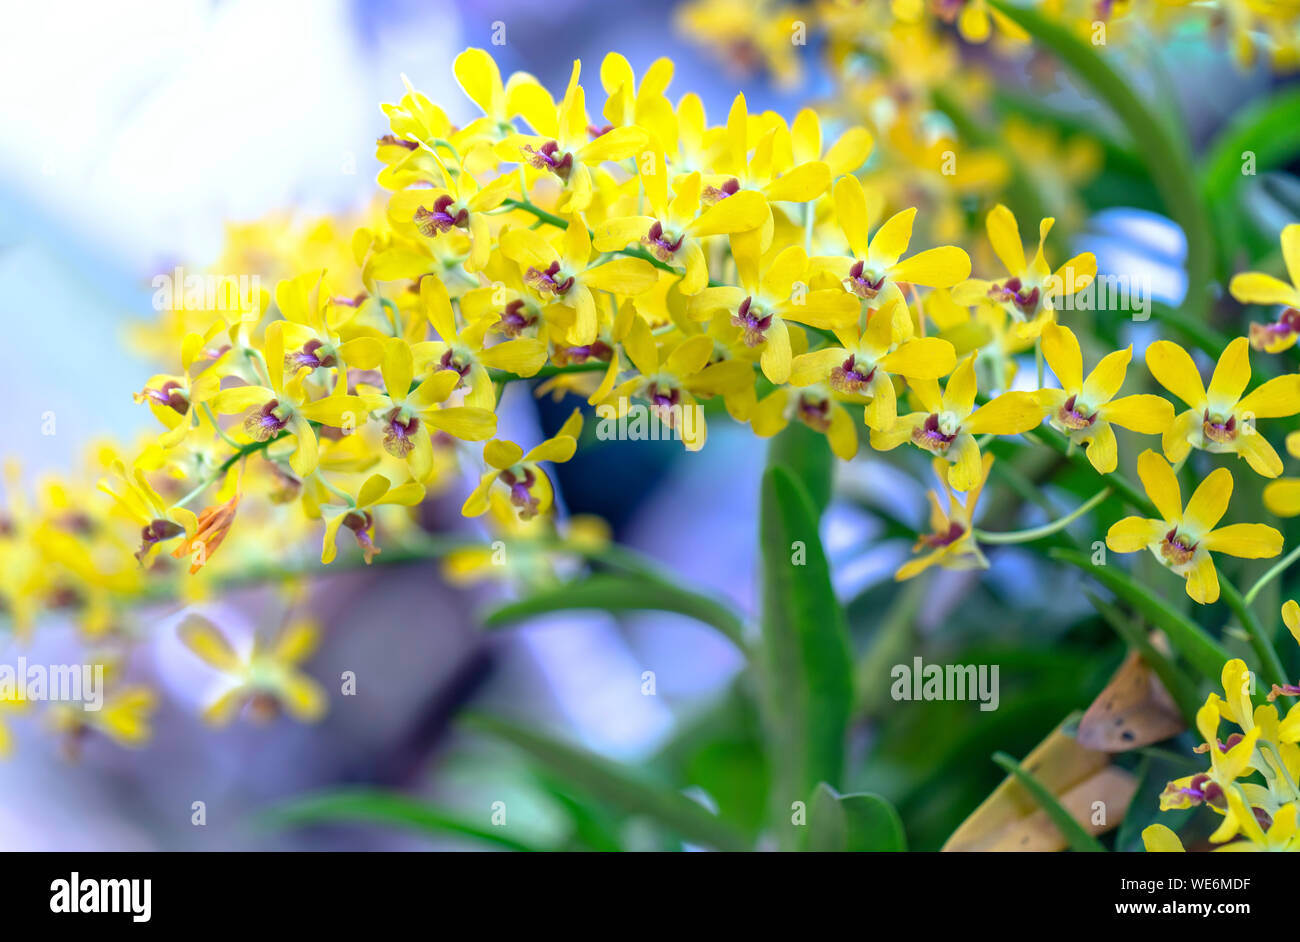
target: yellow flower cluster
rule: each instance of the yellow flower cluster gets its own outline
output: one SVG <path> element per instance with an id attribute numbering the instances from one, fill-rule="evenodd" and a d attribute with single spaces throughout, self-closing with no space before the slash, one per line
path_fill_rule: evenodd
<path id="1" fill-rule="evenodd" d="M 706 444 L 705 407 L 719 409 L 766 437 L 797 421 L 823 434 L 839 458 L 909 445 L 931 456 L 954 509 L 940 510 L 900 579 L 931 565 L 985 565 L 970 519 L 992 461 L 986 445 L 995 437 L 1029 435 L 1046 420 L 1106 476 L 1119 466 L 1115 426 L 1161 437 L 1165 457 L 1179 465 L 1191 449 L 1239 454 L 1256 473 L 1276 478 L 1282 464 L 1255 421 L 1300 413 L 1300 375 L 1281 376 L 1244 395 L 1250 376 L 1246 337 L 1227 346 L 1207 389 L 1187 352 L 1161 340 L 1145 356 L 1151 375 L 1187 406 L 1181 414 L 1162 396 L 1122 393 L 1132 350 L 1110 351 L 1086 373 L 1079 343 L 1057 314 L 1096 277 L 1096 260 L 1085 252 L 1053 268 L 1045 248 L 1054 219 L 1041 219 L 1028 254 L 1015 216 L 999 203 L 986 214 L 976 260 L 954 244 L 916 249 L 916 190 L 892 176 L 919 144 L 888 138 L 883 171 L 869 163 L 878 137 L 858 124 L 829 135 L 816 111 L 751 113 L 740 94 L 720 123 L 710 122 L 697 95 L 668 98 L 673 64 L 659 59 L 638 79 L 626 59 L 611 53 L 584 87 L 579 63 L 558 99 L 526 73 L 503 78 L 488 53 L 470 48 L 455 59 L 454 74 L 482 115 L 461 128 L 414 88 L 384 108 L 390 131 L 376 144 L 386 202 L 354 229 L 324 224 L 293 235 L 277 224 L 234 236 L 225 271 L 265 271 L 276 283 L 235 310 L 170 310 L 143 338 L 156 350 L 165 337 L 174 371 L 151 378 L 136 396 L 158 421 L 157 435 L 134 450 L 100 446 L 91 460 L 112 503 L 92 504 L 72 482 L 46 482 L 35 508 L 11 496 L 0 541 L 0 599 L 21 630 L 44 608 L 74 605 L 90 637 L 130 636 L 128 607 L 152 596 L 194 598 L 250 572 L 292 575 L 305 540 L 319 541 L 322 563 L 336 559 L 340 536 L 364 559 L 428 545 L 411 511 L 430 494 L 460 490 L 465 517 L 485 516 L 490 530 L 537 548 L 512 557 L 512 575 L 545 581 L 555 561 L 599 552 L 608 535 L 590 519 L 556 523 L 547 464 L 568 461 L 580 445 L 581 410 L 548 440 L 520 444 L 498 437 L 497 410 L 505 385 L 526 378 L 545 379 L 538 391 L 579 395 L 604 414 L 646 409 L 695 451 Z M 1128 519 L 1112 527 L 1108 542 L 1119 553 L 1149 547 L 1201 603 L 1218 596 L 1211 551 L 1255 558 L 1280 552 L 1281 535 L 1262 524 L 1216 528 L 1233 486 L 1226 468 L 1210 473 L 1184 508 L 1171 465 L 1149 451 L 1139 458 L 1140 476 L 1162 520 Z M 287 624 L 278 640 L 243 658 L 211 626 L 191 626 L 183 638 L 234 685 L 211 715 L 226 718 L 239 704 L 277 702 L 303 718 L 318 715 L 322 703 L 292 667 L 310 648 L 310 629 Z M 1017 354 L 1036 348 L 1060 384 L 1012 389 Z M 471 579 L 493 562 L 478 545 L 455 547 L 447 571 Z M 1235 286 L 1244 299 L 1292 304 L 1258 274 Z M 1294 230 L 1283 239 L 1294 276 Z M 461 488 L 466 469 L 479 476 L 477 486 Z"/>
<path id="2" fill-rule="evenodd" d="M 1266 704 L 1252 705 L 1254 677 L 1241 659 L 1232 659 L 1224 667 L 1221 680 L 1225 696 L 1211 693 L 1195 717 L 1204 744 L 1195 751 L 1209 754 L 1210 769 L 1169 782 L 1161 796 L 1161 811 L 1207 805 L 1223 818 L 1208 840 L 1224 851 L 1299 851 L 1300 845 L 1297 821 L 1300 801 L 1300 704 L 1293 704 L 1283 718 L 1273 702 L 1279 695 L 1294 697 L 1300 694 L 1300 686 L 1273 687 Z M 1174 832 L 1160 823 L 1144 829 L 1143 840 L 1148 851 L 1183 851 L 1183 844 Z M 1282 616 L 1289 631 L 1300 643 L 1300 608 L 1294 600 L 1283 605 Z M 1219 729 L 1224 720 L 1239 727 L 1224 740 L 1219 739 Z M 1263 783 L 1243 781 L 1257 772 Z"/>
<path id="3" fill-rule="evenodd" d="M 1030 36 L 990 0 L 821 0 L 808 4 L 761 0 L 694 0 L 677 10 L 677 24 L 710 48 L 721 63 L 737 72 L 768 71 L 782 84 L 793 84 L 802 77 L 802 64 L 792 50 L 812 26 L 825 28 L 834 55 L 859 52 L 866 36 L 922 30 L 934 37 L 952 31 L 967 44 L 990 43 L 1010 55 L 1026 49 Z M 1300 62 L 1300 6 L 1293 0 L 1213 0 L 1193 3 L 1185 0 L 1043 0 L 1041 10 L 1098 46 L 1131 38 L 1142 42 L 1154 32 L 1185 26 L 1206 30 L 1228 45 L 1235 60 L 1245 68 L 1262 59 L 1278 70 L 1293 70 Z"/>

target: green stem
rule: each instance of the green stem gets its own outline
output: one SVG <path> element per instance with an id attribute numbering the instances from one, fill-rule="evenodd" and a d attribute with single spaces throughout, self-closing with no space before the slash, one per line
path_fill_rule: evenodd
<path id="1" fill-rule="evenodd" d="M 1263 670 L 1266 680 L 1271 684 L 1285 684 L 1285 671 L 1274 647 L 1266 635 L 1262 624 L 1233 584 L 1220 576 L 1221 597 L 1237 617 L 1246 633 Z"/>
<path id="2" fill-rule="evenodd" d="M 977 541 L 987 544 L 1012 544 L 1030 542 L 1055 533 L 1061 530 L 1090 511 L 1112 494 L 1112 490 L 1109 486 L 1104 488 L 1070 513 L 1047 524 L 1034 528 L 1017 531 L 996 533 L 975 529 L 974 536 Z"/>
<path id="3" fill-rule="evenodd" d="M 1244 595 L 1244 600 L 1247 605 L 1252 604 L 1259 593 L 1267 584 L 1277 577 L 1298 559 L 1300 559 L 1300 545 L 1299 545 L 1277 563 L 1262 576 L 1256 582 Z"/>

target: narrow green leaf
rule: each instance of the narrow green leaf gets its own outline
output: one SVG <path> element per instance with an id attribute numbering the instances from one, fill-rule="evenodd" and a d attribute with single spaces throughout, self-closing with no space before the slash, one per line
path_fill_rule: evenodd
<path id="1" fill-rule="evenodd" d="M 724 604 L 666 581 L 644 577 L 632 577 L 608 573 L 597 573 L 580 580 L 552 589 L 540 591 L 524 599 L 498 608 L 483 619 L 484 627 L 494 629 L 542 615 L 571 610 L 599 610 L 609 612 L 638 611 L 662 611 L 685 615 L 716 628 L 740 648 L 744 649 L 744 626 L 740 619 Z"/>
<path id="2" fill-rule="evenodd" d="M 762 654 L 765 724 L 774 767 L 773 802 L 778 821 L 786 819 L 791 802 L 810 794 L 819 781 L 838 785 L 843 771 L 845 741 L 853 697 L 852 661 L 845 614 L 835 596 L 818 530 L 818 516 L 806 492 L 784 468 L 777 465 L 766 470 L 762 486 L 760 532 L 763 572 Z M 791 846 L 798 836 L 792 828 L 782 828 L 784 845 Z"/>
<path id="3" fill-rule="evenodd" d="M 1052 52 L 1119 118 L 1131 137 L 1164 204 L 1167 212 L 1182 229 L 1187 241 L 1187 292 L 1183 306 L 1196 316 L 1202 316 L 1209 303 L 1208 287 L 1214 260 L 1213 240 L 1208 216 L 1187 148 L 1171 133 L 1168 124 L 1143 103 L 1133 89 L 1133 83 L 1122 77 L 1098 50 L 1075 35 L 1072 29 L 1037 10 L 1002 0 L 988 0 L 992 6 L 1012 20 Z"/>
<path id="4" fill-rule="evenodd" d="M 1233 584 L 1220 576 L 1220 586 L 1222 598 L 1237 617 L 1246 633 L 1262 669 L 1266 681 L 1271 685 L 1282 685 L 1287 683 L 1285 672 L 1276 649 L 1259 619 Z"/>
<path id="5" fill-rule="evenodd" d="M 483 828 L 464 821 L 454 814 L 395 792 L 366 788 L 347 788 L 310 794 L 274 807 L 263 813 L 262 820 L 274 827 L 288 827 L 329 824 L 370 823 L 411 830 L 432 835 L 469 837 L 515 851 L 532 851 L 538 849 L 506 836 L 500 828 Z"/>
<path id="6" fill-rule="evenodd" d="M 1006 753 L 998 752 L 993 755 L 993 761 L 1014 777 L 1048 816 L 1066 839 L 1069 846 L 1076 852 L 1105 852 L 1105 847 L 1081 825 L 1034 776 L 1024 770 L 1016 760 Z"/>
<path id="7" fill-rule="evenodd" d="M 1135 609 L 1140 615 L 1165 632 L 1174 648 L 1203 676 L 1215 682 L 1220 677 L 1223 665 L 1230 657 L 1229 653 L 1216 641 L 1182 614 L 1175 611 L 1118 567 L 1094 564 L 1085 554 L 1072 550 L 1054 548 L 1048 552 L 1053 557 L 1072 564 L 1088 573 Z"/>
<path id="8" fill-rule="evenodd" d="M 1087 597 L 1102 617 L 1129 646 L 1137 650 L 1145 663 L 1156 673 L 1190 727 L 1195 727 L 1195 716 L 1200 705 L 1194 685 L 1168 658 L 1151 644 L 1144 631 L 1132 623 L 1112 605 L 1102 600 L 1091 592 L 1086 592 Z"/>
<path id="9" fill-rule="evenodd" d="M 702 806 L 669 787 L 644 778 L 632 770 L 589 752 L 501 718 L 476 713 L 463 716 L 464 725 L 512 743 L 565 782 L 629 815 L 643 815 L 689 842 L 725 851 L 737 851 L 750 849 L 742 837 Z"/>
<path id="10" fill-rule="evenodd" d="M 808 810 L 808 850 L 822 852 L 894 852 L 906 850 L 906 840 L 901 819 L 891 804 L 879 796 L 866 793 L 841 795 L 823 781 L 814 791 Z"/>

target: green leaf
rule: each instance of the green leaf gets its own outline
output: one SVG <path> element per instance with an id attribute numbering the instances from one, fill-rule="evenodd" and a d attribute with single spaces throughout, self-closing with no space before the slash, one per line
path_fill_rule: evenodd
<path id="1" fill-rule="evenodd" d="M 853 852 L 906 851 L 906 841 L 902 821 L 897 812 L 887 801 L 877 795 L 865 793 L 841 795 L 823 781 L 815 789 L 808 811 L 808 850 L 822 852 Z"/>
<path id="2" fill-rule="evenodd" d="M 559 779 L 629 815 L 643 815 L 689 842 L 726 851 L 750 850 L 744 838 L 699 804 L 667 786 L 646 779 L 628 768 L 576 747 L 558 741 L 543 734 L 503 719 L 482 714 L 470 714 L 463 717 L 465 725 L 511 743 L 528 754 Z"/>
<path id="3" fill-rule="evenodd" d="M 1233 255 L 1251 234 L 1243 222 L 1241 193 L 1247 183 L 1259 177 L 1243 174 L 1245 154 L 1253 154 L 1256 174 L 1269 169 L 1284 167 L 1300 152 L 1300 123 L 1295 120 L 1300 110 L 1300 89 L 1293 88 L 1248 106 L 1239 112 L 1209 146 L 1202 163 L 1201 189 L 1207 203 L 1212 209 L 1220 236 L 1220 266 L 1225 273 L 1231 272 L 1235 259 Z M 1271 248 L 1275 243 L 1272 238 L 1261 248 Z"/>
<path id="4" fill-rule="evenodd" d="M 598 573 L 578 581 L 534 594 L 529 597 L 496 609 L 483 620 L 484 627 L 494 629 L 538 616 L 562 611 L 595 610 L 610 612 L 639 611 L 661 611 L 685 615 L 716 628 L 741 649 L 745 648 L 743 623 L 729 608 L 714 599 L 682 588 L 668 581 L 645 576 L 633 577 L 609 573 Z"/>
<path id="5" fill-rule="evenodd" d="M 992 6 L 1013 21 L 1051 51 L 1119 118 L 1131 137 L 1164 204 L 1167 212 L 1181 227 L 1186 238 L 1188 286 L 1184 307 L 1195 316 L 1203 316 L 1209 301 L 1208 288 L 1214 252 L 1209 220 L 1187 148 L 1171 133 L 1168 124 L 1144 104 L 1133 90 L 1133 83 L 1122 77 L 1097 50 L 1074 34 L 1071 28 L 1038 11 L 1002 0 L 988 0 Z"/>
<path id="6" fill-rule="evenodd" d="M 768 466 L 780 465 L 789 470 L 793 477 L 802 483 L 812 500 L 818 515 L 824 513 L 831 500 L 834 468 L 834 458 L 825 435 L 819 434 L 800 422 L 794 422 L 771 440 L 768 451 Z"/>
<path id="7" fill-rule="evenodd" d="M 1152 668 L 1179 708 L 1180 712 L 1190 727 L 1194 727 L 1196 713 L 1200 706 L 1195 687 L 1183 673 L 1162 653 L 1153 646 L 1139 626 L 1132 623 L 1112 605 L 1102 600 L 1090 592 L 1086 592 L 1087 597 L 1102 617 L 1128 645 L 1137 650 L 1145 663 Z"/>
<path id="8" fill-rule="evenodd" d="M 1072 564 L 1090 574 L 1098 581 L 1132 606 L 1140 615 L 1165 632 L 1174 648 L 1203 676 L 1216 682 L 1222 672 L 1223 664 L 1231 658 L 1227 650 L 1184 615 L 1175 611 L 1118 567 L 1093 564 L 1087 556 L 1078 551 L 1055 548 L 1048 552 L 1053 557 Z"/>
<path id="9" fill-rule="evenodd" d="M 774 774 L 772 802 L 778 821 L 785 820 L 790 803 L 810 794 L 819 781 L 838 785 L 842 776 L 847 728 L 853 701 L 852 661 L 845 614 L 835 596 L 818 530 L 819 518 L 806 492 L 783 467 L 768 467 L 762 483 L 760 534 L 763 573 L 762 656 L 765 724 Z M 782 839 L 790 846 L 798 837 L 792 828 L 783 828 Z"/>
<path id="10" fill-rule="evenodd" d="M 1077 852 L 1105 852 L 1105 848 L 1062 806 L 1047 788 L 1032 775 L 1024 770 L 1016 760 L 1005 753 L 999 752 L 994 754 L 993 761 L 1014 777 L 1048 816 L 1066 839 L 1071 849 Z"/>
<path id="11" fill-rule="evenodd" d="M 469 837 L 511 850 L 522 851 L 539 850 L 504 835 L 501 828 L 484 828 L 465 822 L 453 814 L 396 792 L 365 788 L 347 788 L 307 795 L 277 806 L 264 813 L 262 819 L 273 826 L 288 827 L 323 824 L 376 823 L 432 835 Z"/>

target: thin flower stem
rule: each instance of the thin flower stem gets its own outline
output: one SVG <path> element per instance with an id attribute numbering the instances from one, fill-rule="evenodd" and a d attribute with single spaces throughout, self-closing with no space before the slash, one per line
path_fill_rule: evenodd
<path id="1" fill-rule="evenodd" d="M 1262 576 L 1256 582 L 1244 595 L 1244 600 L 1247 605 L 1251 605 L 1262 589 L 1271 581 L 1277 577 L 1298 559 L 1300 559 L 1300 545 L 1299 545 L 1277 563 Z"/>
<path id="2" fill-rule="evenodd" d="M 237 449 L 241 446 L 231 438 L 220 426 L 209 404 L 205 402 L 202 407 L 208 419 L 221 440 L 231 447 Z"/>
<path id="3" fill-rule="evenodd" d="M 1112 490 L 1108 485 L 1069 514 L 1047 524 L 1035 528 L 1017 531 L 995 533 L 977 529 L 973 531 L 976 541 L 988 544 L 1013 544 L 1033 541 L 1058 532 L 1087 513 L 1111 495 Z"/>

